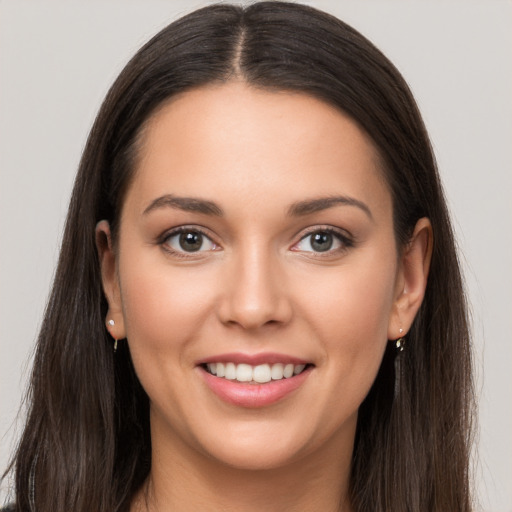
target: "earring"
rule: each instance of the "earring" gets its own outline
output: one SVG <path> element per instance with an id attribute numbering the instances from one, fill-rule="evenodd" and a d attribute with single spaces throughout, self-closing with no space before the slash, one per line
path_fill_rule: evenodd
<path id="1" fill-rule="evenodd" d="M 397 350 L 397 352 L 401 352 L 404 350 L 405 342 L 405 338 L 401 336 L 395 342 L 395 346 Z M 401 327 L 399 330 L 400 336 L 403 332 L 403 330 Z"/>
<path id="2" fill-rule="evenodd" d="M 113 348 L 115 354 L 117 350 L 117 348 L 118 340 L 112 334 L 109 329 L 109 334 L 111 335 L 114 340 L 114 344 Z M 109 319 L 108 321 L 108 325 L 111 327 L 112 327 L 116 324 L 115 323 L 113 319 Z"/>
<path id="3" fill-rule="evenodd" d="M 395 400 L 400 395 L 402 367 L 403 363 L 402 361 L 403 357 L 402 353 L 403 353 L 406 341 L 404 336 L 402 336 L 403 332 L 403 328 L 400 328 L 399 331 L 401 337 L 394 341 L 396 350 L 394 361 L 395 378 L 394 389 L 394 394 Z"/>

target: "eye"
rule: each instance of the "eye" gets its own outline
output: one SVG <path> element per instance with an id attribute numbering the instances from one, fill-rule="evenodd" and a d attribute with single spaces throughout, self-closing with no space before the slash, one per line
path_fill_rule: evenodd
<path id="1" fill-rule="evenodd" d="M 169 234 L 164 240 L 164 244 L 174 252 L 181 253 L 191 253 L 216 250 L 217 246 L 210 238 L 200 231 L 195 229 L 180 229 Z"/>
<path id="2" fill-rule="evenodd" d="M 334 252 L 341 250 L 348 247 L 352 246 L 351 241 L 345 236 L 331 229 L 319 229 L 309 233 L 300 240 L 293 248 L 293 250 L 307 252 L 321 253 Z"/>

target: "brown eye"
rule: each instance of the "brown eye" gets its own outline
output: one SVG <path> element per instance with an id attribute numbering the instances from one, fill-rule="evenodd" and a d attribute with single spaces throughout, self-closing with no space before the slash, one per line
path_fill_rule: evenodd
<path id="1" fill-rule="evenodd" d="M 204 234 L 196 230 L 182 230 L 169 235 L 165 240 L 165 244 L 170 247 L 173 251 L 183 253 L 192 253 L 202 251 L 211 251 L 216 249 L 216 245 Z"/>
<path id="2" fill-rule="evenodd" d="M 201 249 L 201 247 L 203 244 L 203 236 L 201 233 L 193 232 L 189 232 L 187 233 L 181 233 L 179 236 L 179 244 L 181 249 L 188 252 L 195 252 Z"/>

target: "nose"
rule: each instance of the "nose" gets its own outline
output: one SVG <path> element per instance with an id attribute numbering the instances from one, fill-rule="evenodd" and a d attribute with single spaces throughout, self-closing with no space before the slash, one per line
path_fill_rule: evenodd
<path id="1" fill-rule="evenodd" d="M 247 330 L 254 330 L 263 326 L 274 325 L 283 325 L 289 322 L 292 316 L 292 306 L 286 282 L 286 278 L 277 257 L 273 258 L 269 252 L 253 246 L 233 257 L 229 264 L 226 263 L 226 273 L 223 285 L 223 292 L 218 311 L 220 319 L 225 325 L 237 325 Z"/>

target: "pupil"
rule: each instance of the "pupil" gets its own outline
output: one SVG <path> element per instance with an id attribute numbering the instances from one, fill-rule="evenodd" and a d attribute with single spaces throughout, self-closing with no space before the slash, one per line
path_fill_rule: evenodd
<path id="1" fill-rule="evenodd" d="M 332 247 L 333 243 L 333 237 L 331 233 L 325 232 L 319 232 L 314 234 L 312 238 L 311 245 L 314 250 L 318 252 L 323 252 L 328 250 Z"/>
<path id="2" fill-rule="evenodd" d="M 197 251 L 201 248 L 203 240 L 202 234 L 193 232 L 189 232 L 187 233 L 183 233 L 180 235 L 179 242 L 182 249 L 189 252 L 193 252 Z"/>

